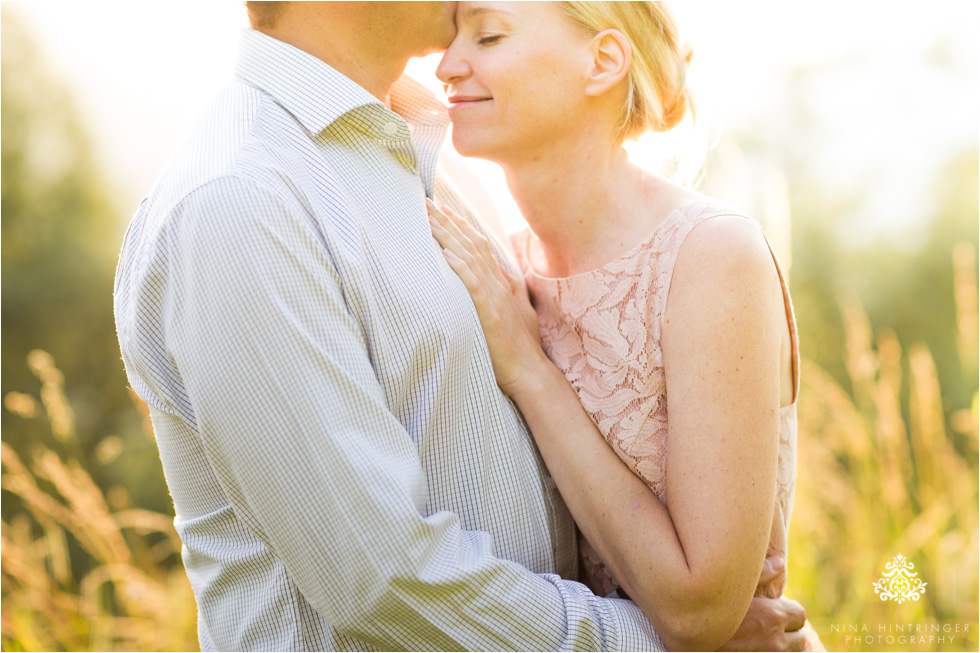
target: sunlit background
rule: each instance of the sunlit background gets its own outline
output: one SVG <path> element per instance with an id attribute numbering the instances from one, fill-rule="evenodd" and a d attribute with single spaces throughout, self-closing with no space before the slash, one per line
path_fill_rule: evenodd
<path id="1" fill-rule="evenodd" d="M 763 222 L 789 272 L 804 354 L 798 486 L 791 538 L 789 595 L 801 601 L 828 648 L 844 650 L 978 650 L 977 242 L 980 127 L 980 2 L 697 1 L 675 3 L 682 32 L 696 51 L 689 77 L 697 102 L 697 121 L 630 147 L 633 160 L 695 182 L 707 193 L 742 206 Z M 112 273 L 125 225 L 193 116 L 230 76 L 245 11 L 238 2 L 106 3 L 2 3 L 2 138 L 3 650 L 179 650 L 196 647 L 194 602 L 180 564 L 170 505 L 151 433 L 128 393 L 111 322 Z M 918 601 L 882 601 L 872 589 L 897 554 L 904 554 L 928 588 Z M 438 90 L 432 57 L 411 63 L 411 73 Z M 519 215 L 503 193 L 494 193 L 508 229 L 520 227 Z M 488 163 L 472 163 L 489 185 L 501 185 L 500 173 Z M 900 642 L 896 626 L 912 624 L 925 639 Z"/>

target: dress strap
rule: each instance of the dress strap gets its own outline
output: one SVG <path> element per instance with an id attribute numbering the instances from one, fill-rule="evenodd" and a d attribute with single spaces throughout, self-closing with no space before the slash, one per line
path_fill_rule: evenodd
<path id="1" fill-rule="evenodd" d="M 726 216 L 743 218 L 750 221 L 758 227 L 766 242 L 773 260 L 780 282 L 787 322 L 790 334 L 791 360 L 791 372 L 793 380 L 793 394 L 791 404 L 796 402 L 799 392 L 800 381 L 798 336 L 793 308 L 788 287 L 788 283 L 770 242 L 763 229 L 756 220 L 725 205 L 708 203 L 693 203 L 684 209 L 684 219 L 674 221 L 659 236 L 653 246 L 660 252 L 656 267 L 657 325 L 662 333 L 673 272 L 679 252 L 685 240 L 693 229 L 709 219 Z"/>
<path id="2" fill-rule="evenodd" d="M 680 217 L 664 225 L 664 229 L 659 232 L 652 244 L 653 250 L 656 255 L 655 284 L 656 291 L 655 316 L 658 328 L 662 334 L 672 279 L 677 257 L 686 238 L 695 227 L 711 218 L 726 216 L 740 217 L 755 222 L 747 216 L 721 204 L 702 202 L 694 202 L 685 206 Z"/>
<path id="3" fill-rule="evenodd" d="M 791 371 L 793 382 L 792 404 L 797 402 L 800 385 L 800 360 L 798 336 L 794 311 L 788 285 L 788 281 L 784 273 L 767 235 L 761 230 L 765 239 L 774 263 L 780 281 L 784 304 L 784 308 L 790 335 L 791 361 Z"/>

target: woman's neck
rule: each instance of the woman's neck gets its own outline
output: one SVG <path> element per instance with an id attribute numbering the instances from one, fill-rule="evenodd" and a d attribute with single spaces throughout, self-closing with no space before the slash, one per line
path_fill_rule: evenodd
<path id="1" fill-rule="evenodd" d="M 567 276 L 598 267 L 627 250 L 630 244 L 649 230 L 644 208 L 651 190 L 650 178 L 629 162 L 622 147 L 598 142 L 591 133 L 579 139 L 556 144 L 518 162 L 501 162 L 512 194 L 523 216 L 539 241 L 545 264 L 541 271 L 550 276 Z"/>

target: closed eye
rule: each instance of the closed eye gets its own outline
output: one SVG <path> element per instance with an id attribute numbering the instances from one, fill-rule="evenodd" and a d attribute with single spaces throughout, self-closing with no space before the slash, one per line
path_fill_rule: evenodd
<path id="1" fill-rule="evenodd" d="M 478 45 L 491 45 L 498 42 L 502 37 L 502 35 L 492 35 L 488 36 L 482 37 L 478 40 Z"/>

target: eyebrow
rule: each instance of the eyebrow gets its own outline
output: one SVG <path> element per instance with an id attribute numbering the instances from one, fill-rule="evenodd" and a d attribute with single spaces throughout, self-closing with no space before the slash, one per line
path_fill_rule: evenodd
<path id="1" fill-rule="evenodd" d="M 467 19 L 474 18 L 488 14 L 500 14 L 508 17 L 514 15 L 510 12 L 502 9 L 498 9 L 487 7 L 481 7 L 469 7 L 463 11 L 462 18 Z"/>

